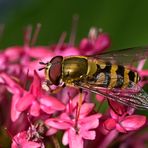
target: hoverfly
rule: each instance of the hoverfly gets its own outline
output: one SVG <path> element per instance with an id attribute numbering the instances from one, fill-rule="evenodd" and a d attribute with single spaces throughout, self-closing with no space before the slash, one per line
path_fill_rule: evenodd
<path id="1" fill-rule="evenodd" d="M 147 59 L 148 55 L 148 47 L 136 48 L 132 48 L 115 51 L 111 51 L 104 53 L 96 55 L 90 56 L 70 56 L 68 57 L 56 56 L 51 59 L 50 62 L 45 63 L 41 62 L 39 63 L 45 65 L 45 67 L 38 69 L 40 70 L 45 69 L 45 77 L 49 83 L 58 86 L 73 86 L 82 89 L 88 90 L 97 94 L 103 95 L 109 99 L 116 101 L 125 105 L 140 109 L 148 109 L 148 95 L 138 84 L 140 78 L 137 72 L 131 69 L 128 65 L 132 62 L 132 63 L 143 59 Z"/>

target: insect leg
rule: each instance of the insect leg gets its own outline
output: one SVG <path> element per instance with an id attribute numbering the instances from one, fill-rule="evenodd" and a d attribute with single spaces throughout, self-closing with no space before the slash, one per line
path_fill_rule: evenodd
<path id="1" fill-rule="evenodd" d="M 51 88 L 50 92 L 53 94 L 56 94 L 60 91 L 66 86 L 64 82 L 63 85 L 59 86 L 55 89 L 52 90 Z"/>
<path id="2" fill-rule="evenodd" d="M 55 94 L 62 90 L 62 89 L 66 86 L 64 82 L 61 86 L 59 86 L 54 89 L 53 89 L 50 87 L 51 85 L 49 80 L 47 80 L 43 82 L 42 87 L 45 91 L 49 91 L 50 93 Z"/>
<path id="3" fill-rule="evenodd" d="M 81 106 L 82 106 L 82 100 L 83 102 L 82 95 L 82 88 L 79 88 L 79 93 L 80 91 L 79 95 L 80 93 L 80 97 L 78 101 L 78 106 L 76 114 L 76 123 L 75 123 L 77 127 L 77 122 L 79 118 Z"/>

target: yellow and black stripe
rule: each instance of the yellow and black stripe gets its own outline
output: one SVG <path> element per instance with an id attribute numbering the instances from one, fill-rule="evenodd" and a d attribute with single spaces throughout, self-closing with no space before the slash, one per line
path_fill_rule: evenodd
<path id="1" fill-rule="evenodd" d="M 88 81 L 89 83 L 93 83 L 98 86 L 102 87 L 111 88 L 125 88 L 130 87 L 130 86 L 132 82 L 137 83 L 140 79 L 137 72 L 135 72 L 131 70 L 125 66 L 113 64 L 109 62 L 104 62 L 102 65 L 102 60 L 99 64 L 99 61 L 97 61 L 95 71 Z"/>

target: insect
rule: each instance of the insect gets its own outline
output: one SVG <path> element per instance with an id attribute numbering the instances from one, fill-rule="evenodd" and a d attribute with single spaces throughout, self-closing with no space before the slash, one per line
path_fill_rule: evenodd
<path id="1" fill-rule="evenodd" d="M 51 59 L 51 61 L 46 63 L 41 62 L 39 63 L 45 66 L 39 69 L 40 70 L 45 69 L 45 76 L 49 84 L 53 84 L 57 86 L 73 86 L 82 89 L 88 90 L 97 94 L 102 95 L 112 100 L 135 108 L 142 109 L 148 109 L 148 95 L 139 85 L 140 78 L 137 72 L 131 69 L 128 65 L 135 62 L 143 59 L 147 59 L 148 55 L 148 47 L 136 48 L 124 49 L 116 51 L 112 51 L 96 55 L 90 56 L 70 56 L 68 57 L 56 56 Z"/>

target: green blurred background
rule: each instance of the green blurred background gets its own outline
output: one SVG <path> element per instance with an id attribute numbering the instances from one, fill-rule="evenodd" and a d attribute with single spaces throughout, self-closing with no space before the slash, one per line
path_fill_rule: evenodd
<path id="1" fill-rule="evenodd" d="M 41 31 L 38 40 L 36 44 L 47 45 L 51 43 L 56 43 L 58 40 L 60 35 L 63 31 L 67 31 L 68 35 L 70 34 L 71 28 L 72 17 L 75 13 L 79 15 L 79 20 L 77 34 L 77 43 L 82 37 L 87 36 L 90 27 L 94 26 L 103 28 L 104 32 L 108 32 L 110 34 L 112 41 L 112 49 L 116 49 L 129 47 L 136 46 L 148 45 L 148 1 L 146 0 L 137 1 L 133 0 L 93 0 L 89 1 L 87 0 L 83 1 L 77 0 L 40 0 L 27 0 L 23 1 L 17 0 L 0 0 L 0 24 L 4 24 L 5 28 L 2 37 L 0 41 L 0 48 L 6 48 L 6 47 L 18 44 L 23 44 L 23 29 L 29 24 L 33 25 L 34 28 L 37 22 L 42 24 Z"/>

